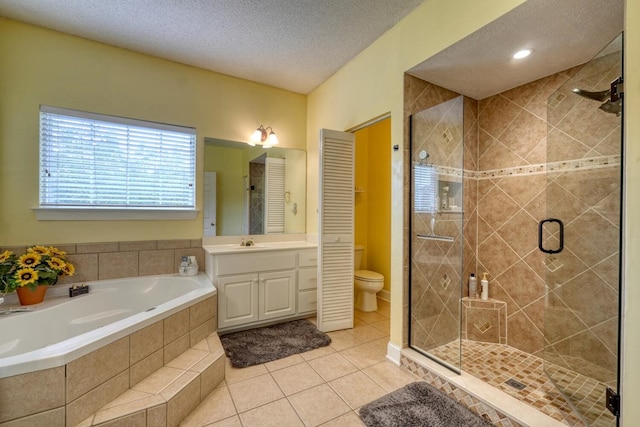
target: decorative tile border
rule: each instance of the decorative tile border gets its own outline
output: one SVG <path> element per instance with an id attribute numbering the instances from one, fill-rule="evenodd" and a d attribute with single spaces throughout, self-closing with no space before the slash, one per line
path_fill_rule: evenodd
<path id="1" fill-rule="evenodd" d="M 444 166 L 433 165 L 439 175 L 444 175 L 450 177 L 480 179 L 489 179 L 501 177 L 518 176 L 525 176 L 543 174 L 549 172 L 561 172 L 607 168 L 620 166 L 621 162 L 621 155 L 613 155 L 554 162 L 545 163 L 482 171 L 475 171 Z M 414 165 L 420 163 L 414 162 Z"/>
<path id="2" fill-rule="evenodd" d="M 514 420 L 504 413 L 481 401 L 472 395 L 452 384 L 406 356 L 401 355 L 401 366 L 405 368 L 423 380 L 427 382 L 473 412 L 487 421 L 498 427 L 526 427 Z"/>
<path id="3" fill-rule="evenodd" d="M 536 175 L 551 172 L 563 172 L 579 170 L 587 170 L 621 166 L 621 155 L 614 155 L 572 160 L 553 162 L 531 165 L 493 170 L 474 172 L 470 171 L 465 171 L 465 176 L 472 177 L 478 179 L 489 179 L 499 177 Z"/>

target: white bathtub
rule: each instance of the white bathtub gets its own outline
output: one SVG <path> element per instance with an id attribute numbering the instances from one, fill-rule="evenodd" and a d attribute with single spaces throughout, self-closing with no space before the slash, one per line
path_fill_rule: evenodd
<path id="1" fill-rule="evenodd" d="M 86 282 L 90 289 L 89 294 L 68 298 L 68 286 L 61 285 L 49 288 L 44 303 L 32 306 L 34 311 L 0 316 L 0 378 L 61 366 L 105 345 L 115 341 L 215 294 L 216 289 L 206 275 L 201 272 L 197 276 L 181 277 L 176 275 L 154 276 L 145 276 L 123 279 Z M 0 309 L 7 309 L 16 298 L 8 294 Z"/>

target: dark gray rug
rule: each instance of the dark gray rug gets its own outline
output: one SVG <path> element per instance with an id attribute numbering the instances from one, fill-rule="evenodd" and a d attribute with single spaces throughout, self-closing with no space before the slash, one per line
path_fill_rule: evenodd
<path id="1" fill-rule="evenodd" d="M 328 335 L 320 331 L 309 320 L 303 319 L 255 329 L 232 333 L 220 337 L 223 347 L 233 366 L 237 368 L 243 368 L 268 362 L 328 345 L 332 341 Z"/>
<path id="2" fill-rule="evenodd" d="M 360 410 L 360 418 L 369 427 L 488 427 L 494 426 L 441 392 L 425 382 L 414 382 L 363 406 Z"/>

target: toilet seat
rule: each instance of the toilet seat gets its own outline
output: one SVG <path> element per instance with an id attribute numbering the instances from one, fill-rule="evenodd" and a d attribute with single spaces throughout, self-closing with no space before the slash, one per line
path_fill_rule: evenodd
<path id="1" fill-rule="evenodd" d="M 378 282 L 384 280 L 384 276 L 379 273 L 367 270 L 358 270 L 354 272 L 354 278 L 361 281 L 366 282 Z"/>

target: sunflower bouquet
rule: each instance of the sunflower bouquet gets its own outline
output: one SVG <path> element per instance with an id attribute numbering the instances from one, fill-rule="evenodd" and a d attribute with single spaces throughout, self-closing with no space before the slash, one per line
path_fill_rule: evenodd
<path id="1" fill-rule="evenodd" d="M 7 250 L 0 254 L 0 293 L 4 294 L 15 291 L 17 288 L 26 287 L 34 291 L 39 285 L 46 285 L 51 286 L 56 284 L 59 277 L 66 275 L 70 276 L 74 274 L 75 270 L 74 266 L 67 260 L 65 252 L 54 247 L 36 246 L 31 246 L 23 255 L 19 256 L 11 251 Z"/>

